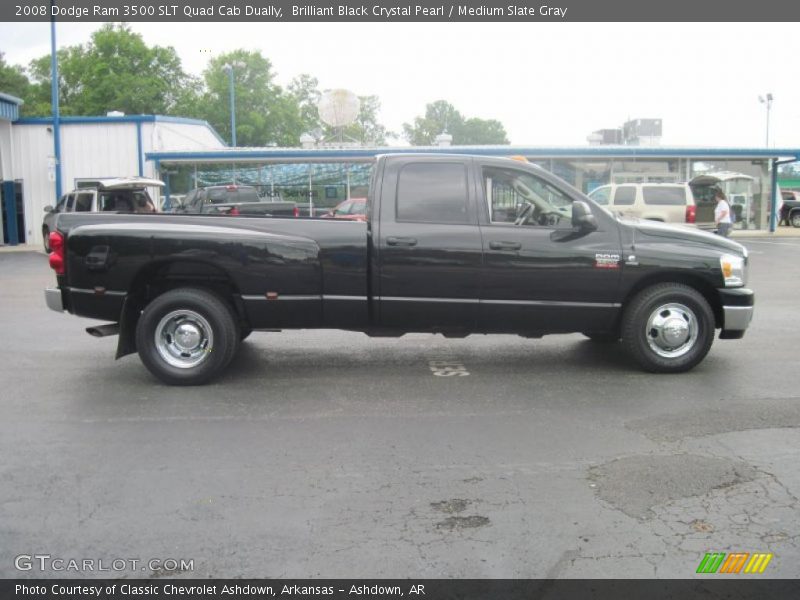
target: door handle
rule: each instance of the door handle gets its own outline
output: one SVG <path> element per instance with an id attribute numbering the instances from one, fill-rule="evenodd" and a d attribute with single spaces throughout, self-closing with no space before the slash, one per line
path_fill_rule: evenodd
<path id="1" fill-rule="evenodd" d="M 392 246 L 407 246 L 409 247 L 417 245 L 417 239 L 412 237 L 395 237 L 391 236 L 386 238 L 387 245 Z"/>
<path id="2" fill-rule="evenodd" d="M 502 241 L 491 241 L 489 245 L 490 249 L 497 250 L 520 250 L 522 245 L 518 242 Z"/>

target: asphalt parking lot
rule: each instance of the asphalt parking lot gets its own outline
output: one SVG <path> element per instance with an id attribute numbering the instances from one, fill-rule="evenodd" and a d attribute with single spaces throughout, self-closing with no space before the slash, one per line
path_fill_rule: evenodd
<path id="1" fill-rule="evenodd" d="M 44 254 L 0 252 L 0 577 L 94 576 L 91 572 L 16 571 L 13 560 L 20 554 L 44 554 L 67 559 L 192 559 L 194 569 L 179 576 L 312 577 L 691 577 L 706 552 L 773 552 L 765 577 L 800 577 L 800 410 L 798 324 L 800 312 L 800 238 L 758 239 L 745 240 L 751 252 L 750 286 L 757 290 L 757 316 L 743 341 L 716 341 L 707 359 L 691 373 L 671 376 L 641 373 L 613 347 L 595 345 L 576 334 L 530 341 L 512 336 L 474 336 L 458 341 L 425 334 L 383 340 L 335 330 L 253 334 L 223 379 L 200 388 L 171 388 L 156 382 L 135 356 L 113 361 L 116 338 L 94 339 L 83 331 L 92 322 L 46 310 L 41 289 L 53 282 Z M 462 366 L 468 376 L 436 377 L 430 361 L 448 361 Z M 148 570 L 118 573 L 127 576 L 153 576 Z"/>

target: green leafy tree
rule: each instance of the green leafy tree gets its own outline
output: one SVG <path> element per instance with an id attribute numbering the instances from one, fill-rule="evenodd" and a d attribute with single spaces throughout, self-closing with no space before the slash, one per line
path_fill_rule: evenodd
<path id="1" fill-rule="evenodd" d="M 414 145 L 433 145 L 438 134 L 447 133 L 453 136 L 452 145 L 500 144 L 509 144 L 504 126 L 499 121 L 491 119 L 466 118 L 451 104 L 443 100 L 440 100 L 426 105 L 425 115 L 416 117 L 411 124 L 407 123 L 403 125 L 404 135 L 409 142 Z"/>
<path id="2" fill-rule="evenodd" d="M 460 112 L 451 104 L 442 99 L 426 105 L 426 110 L 424 116 L 415 117 L 413 124 L 404 123 L 403 127 L 405 138 L 413 145 L 432 145 L 438 135 L 444 132 L 451 134 L 455 137 L 454 132 L 463 124 L 464 118 Z"/>
<path id="3" fill-rule="evenodd" d="M 510 144 L 504 127 L 500 121 L 492 119 L 469 118 L 464 121 L 454 135 L 454 143 L 461 145 L 488 145 L 490 144 L 499 145 Z"/>
<path id="4" fill-rule="evenodd" d="M 303 130 L 301 133 L 311 133 L 317 131 L 321 134 L 324 127 L 320 120 L 317 107 L 321 94 L 318 88 L 319 84 L 318 79 L 308 74 L 302 74 L 293 79 L 288 88 L 289 93 L 297 104 L 299 113 L 300 122 Z"/>
<path id="5" fill-rule="evenodd" d="M 148 46 L 139 34 L 132 32 L 126 24 L 108 24 L 95 31 L 87 44 L 67 47 L 58 50 L 59 68 L 59 102 L 61 112 L 66 115 L 101 115 L 115 109 L 130 114 L 156 113 L 171 114 L 185 99 L 186 93 L 196 89 L 197 83 L 183 71 L 180 59 L 173 47 Z M 31 61 L 28 71 L 33 82 L 30 95 L 31 105 L 39 113 L 50 113 L 50 55 Z"/>
<path id="6" fill-rule="evenodd" d="M 263 146 L 274 143 L 283 146 L 297 146 L 303 127 L 299 106 L 294 96 L 280 87 L 275 81 L 271 62 L 258 51 L 250 51 L 239 49 L 211 59 L 203 74 L 205 92 L 198 102 L 200 115 L 211 123 L 224 138 L 231 140 L 230 118 L 229 75 L 226 65 L 232 66 L 234 80 L 237 138 L 237 145 Z"/>
<path id="7" fill-rule="evenodd" d="M 22 68 L 15 65 L 10 65 L 5 61 L 4 54 L 0 51 L 0 92 L 9 94 L 24 100 L 28 94 L 30 83 Z"/>
<path id="8" fill-rule="evenodd" d="M 360 104 L 359 114 L 355 122 L 345 129 L 345 134 L 357 140 L 365 145 L 385 145 L 387 142 L 387 137 L 395 137 L 378 120 L 378 115 L 381 105 L 379 98 L 373 94 L 368 96 L 359 96 Z"/>

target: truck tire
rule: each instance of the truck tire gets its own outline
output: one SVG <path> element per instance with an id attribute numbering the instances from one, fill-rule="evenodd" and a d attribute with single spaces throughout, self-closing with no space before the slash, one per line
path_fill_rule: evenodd
<path id="1" fill-rule="evenodd" d="M 710 349 L 714 339 L 715 325 L 713 312 L 705 298 L 696 290 L 684 284 L 672 283 L 662 283 L 646 288 L 635 296 L 624 310 L 622 325 L 622 338 L 625 349 L 644 370 L 659 373 L 672 373 L 688 371 L 701 362 Z"/>
<path id="2" fill-rule="evenodd" d="M 149 371 L 165 383 L 172 385 L 197 385 L 205 383 L 221 372 L 230 362 L 238 348 L 240 332 L 231 307 L 216 294 L 198 288 L 179 288 L 161 294 L 146 306 L 139 319 L 136 329 L 136 342 L 140 358 Z"/>
<path id="3" fill-rule="evenodd" d="M 42 230 L 43 237 L 43 241 L 44 249 L 47 254 L 51 254 L 51 249 L 49 245 L 49 228 L 45 225 Z"/>
<path id="4" fill-rule="evenodd" d="M 788 219 L 793 227 L 798 228 L 800 228 L 800 210 L 799 210 L 792 212 Z"/>

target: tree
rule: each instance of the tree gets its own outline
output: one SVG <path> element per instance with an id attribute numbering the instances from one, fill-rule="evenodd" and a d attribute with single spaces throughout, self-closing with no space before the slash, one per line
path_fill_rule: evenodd
<path id="1" fill-rule="evenodd" d="M 469 118 L 463 122 L 457 132 L 458 140 L 455 140 L 456 134 L 454 134 L 454 142 L 458 145 L 474 145 L 489 144 L 502 145 L 509 144 L 504 127 L 500 121 L 492 119 Z"/>
<path id="2" fill-rule="evenodd" d="M 289 93 L 297 104 L 302 128 L 302 133 L 313 133 L 318 130 L 318 137 L 322 136 L 323 125 L 320 120 L 317 107 L 321 94 L 318 88 L 319 83 L 316 77 L 306 74 L 302 74 L 293 79 L 288 88 Z"/>
<path id="3" fill-rule="evenodd" d="M 368 96 L 359 96 L 360 104 L 359 114 L 355 122 L 345 129 L 345 134 L 357 140 L 365 145 L 376 145 L 378 146 L 387 144 L 387 137 L 395 137 L 378 120 L 378 115 L 381 105 L 379 98 L 373 94 Z"/>
<path id="4" fill-rule="evenodd" d="M 29 81 L 21 67 L 7 64 L 4 57 L 4 53 L 0 52 L 0 92 L 9 94 L 16 97 L 23 99 L 27 96 L 30 85 Z"/>
<path id="5" fill-rule="evenodd" d="M 293 146 L 298 144 L 303 127 L 300 110 L 295 97 L 275 83 L 271 62 L 259 52 L 239 49 L 211 59 L 203 75 L 205 90 L 198 103 L 200 116 L 205 119 L 227 139 L 231 139 L 230 118 L 229 74 L 225 66 L 229 64 L 233 68 L 237 138 L 237 145 L 262 146 L 273 143 L 283 146 Z"/>
<path id="6" fill-rule="evenodd" d="M 314 77 L 304 74 L 294 79 L 288 88 L 290 93 L 297 102 L 303 127 L 303 133 L 310 133 L 317 139 L 333 138 L 336 133 L 333 128 L 321 121 L 318 110 L 318 104 L 322 94 L 318 87 L 318 80 Z M 359 96 L 360 104 L 360 110 L 355 122 L 345 127 L 342 132 L 346 137 L 354 139 L 363 144 L 380 145 L 386 144 L 386 138 L 393 135 L 378 120 L 378 114 L 381 105 L 378 97 L 373 95 Z"/>
<path id="7" fill-rule="evenodd" d="M 451 104 L 443 100 L 440 100 L 426 105 L 425 115 L 416 117 L 413 124 L 403 124 L 405 138 L 413 145 L 433 145 L 437 136 L 442 133 L 447 133 L 453 136 L 452 145 L 509 144 L 505 129 L 501 122 L 493 119 L 487 120 L 473 117 L 467 119 Z"/>
<path id="8" fill-rule="evenodd" d="M 140 35 L 131 31 L 126 24 L 108 24 L 95 31 L 87 44 L 67 47 L 58 50 L 59 68 L 59 100 L 61 112 L 66 115 L 102 115 L 114 109 L 130 114 L 158 113 L 170 115 L 183 100 L 188 90 L 196 89 L 196 82 L 183 71 L 182 64 L 174 48 L 156 46 L 148 47 Z M 31 61 L 28 71 L 33 82 L 30 95 L 31 104 L 40 113 L 50 113 L 50 55 Z"/>
<path id="9" fill-rule="evenodd" d="M 442 99 L 426 105 L 425 115 L 414 119 L 413 125 L 406 122 L 403 126 L 405 138 L 413 145 L 433 145 L 436 137 L 440 134 L 445 132 L 453 135 L 455 140 L 454 131 L 460 127 L 464 120 L 460 112 L 451 104 Z"/>

